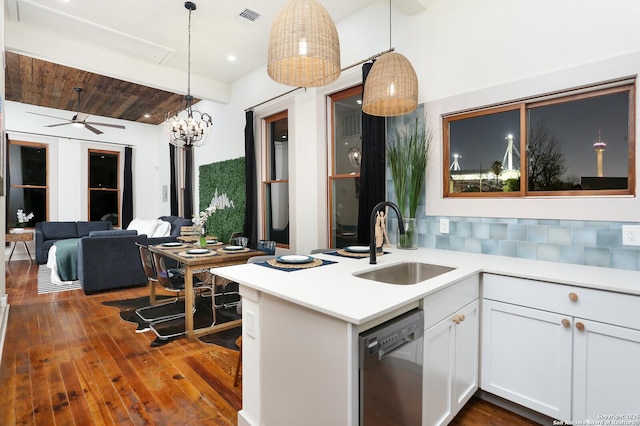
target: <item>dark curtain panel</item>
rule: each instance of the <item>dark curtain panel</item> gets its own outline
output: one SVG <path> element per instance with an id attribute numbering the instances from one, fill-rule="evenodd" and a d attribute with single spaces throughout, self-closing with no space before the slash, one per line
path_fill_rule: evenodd
<path id="1" fill-rule="evenodd" d="M 179 216 L 179 196 L 177 180 L 176 165 L 176 153 L 177 147 L 171 144 L 168 144 L 169 148 L 170 160 L 170 214 L 173 216 Z"/>
<path id="2" fill-rule="evenodd" d="M 193 154 L 194 148 L 190 146 L 185 148 L 185 177 L 184 200 L 184 218 L 193 218 L 193 175 L 194 177 L 193 168 L 193 161 L 194 159 Z"/>
<path id="3" fill-rule="evenodd" d="M 249 238 L 249 246 L 256 249 L 258 239 L 257 226 L 257 214 L 258 210 L 257 201 L 256 174 L 255 144 L 254 133 L 254 124 L 253 111 L 246 111 L 245 138 L 245 174 L 246 196 L 246 202 L 243 235 Z"/>
<path id="4" fill-rule="evenodd" d="M 122 229 L 126 229 L 129 224 L 133 219 L 133 192 L 132 169 L 132 147 L 125 147 L 124 172 L 123 200 L 121 216 L 121 225 Z"/>
<path id="5" fill-rule="evenodd" d="M 10 205 L 10 172 L 9 149 L 9 138 L 7 134 L 5 134 L 5 148 L 4 152 L 6 156 L 5 159 L 5 165 L 6 163 L 5 171 L 6 175 L 4 177 L 4 188 L 6 208 L 5 217 L 5 233 L 9 233 L 9 231 L 11 220 L 11 216 L 9 211 Z"/>
<path id="6" fill-rule="evenodd" d="M 385 138 L 385 118 L 369 115 L 363 112 L 362 117 L 362 157 L 360 175 L 360 189 L 358 223 L 358 243 L 363 244 L 369 244 L 370 236 L 370 219 L 371 211 L 376 204 L 386 199 L 385 175 L 386 171 Z M 373 64 L 373 63 L 369 62 L 363 65 L 363 84 Z"/>

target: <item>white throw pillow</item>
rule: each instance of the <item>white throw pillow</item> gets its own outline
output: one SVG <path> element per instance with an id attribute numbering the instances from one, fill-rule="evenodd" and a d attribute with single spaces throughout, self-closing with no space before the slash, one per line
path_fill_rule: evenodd
<path id="1" fill-rule="evenodd" d="M 145 234 L 149 237 L 153 236 L 156 229 L 158 225 L 158 219 L 149 220 L 139 219 L 133 219 L 127 228 L 128 230 L 132 230 L 132 229 L 137 231 L 139 235 Z"/>
<path id="2" fill-rule="evenodd" d="M 154 233 L 151 237 L 166 237 L 170 235 L 171 229 L 171 223 L 159 219 L 158 222 L 157 226 Z"/>

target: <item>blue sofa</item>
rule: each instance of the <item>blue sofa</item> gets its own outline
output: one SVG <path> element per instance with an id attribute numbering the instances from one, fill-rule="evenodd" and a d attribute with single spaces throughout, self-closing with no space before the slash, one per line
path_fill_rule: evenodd
<path id="1" fill-rule="evenodd" d="M 46 264 L 49 250 L 56 241 L 64 239 L 87 237 L 93 231 L 109 230 L 113 229 L 112 223 L 107 221 L 93 221 L 89 222 L 83 221 L 77 222 L 37 222 L 35 225 L 35 252 L 37 264 Z"/>

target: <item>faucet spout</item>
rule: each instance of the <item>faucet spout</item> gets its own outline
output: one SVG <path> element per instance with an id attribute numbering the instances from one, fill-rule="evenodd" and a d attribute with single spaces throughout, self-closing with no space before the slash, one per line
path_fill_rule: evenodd
<path id="1" fill-rule="evenodd" d="M 371 213 L 370 220 L 370 264 L 376 264 L 377 249 L 375 239 L 375 225 L 377 212 L 382 208 L 387 206 L 392 208 L 395 212 L 398 218 L 398 227 L 400 234 L 405 234 L 405 229 L 403 221 L 402 216 L 397 205 L 388 201 L 384 201 L 377 204 L 373 209 Z"/>

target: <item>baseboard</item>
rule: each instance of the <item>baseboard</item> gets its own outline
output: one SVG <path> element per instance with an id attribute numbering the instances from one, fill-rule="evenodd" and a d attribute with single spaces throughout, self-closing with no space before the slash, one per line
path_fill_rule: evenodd
<path id="1" fill-rule="evenodd" d="M 0 364 L 1 366 L 3 350 L 6 333 L 8 325 L 8 320 L 9 308 L 8 301 L 6 293 L 0 300 Z"/>
<path id="2" fill-rule="evenodd" d="M 489 393 L 481 389 L 476 392 L 476 396 L 490 403 L 519 415 L 542 425 L 552 425 L 554 419 L 533 410 L 490 393 Z"/>

